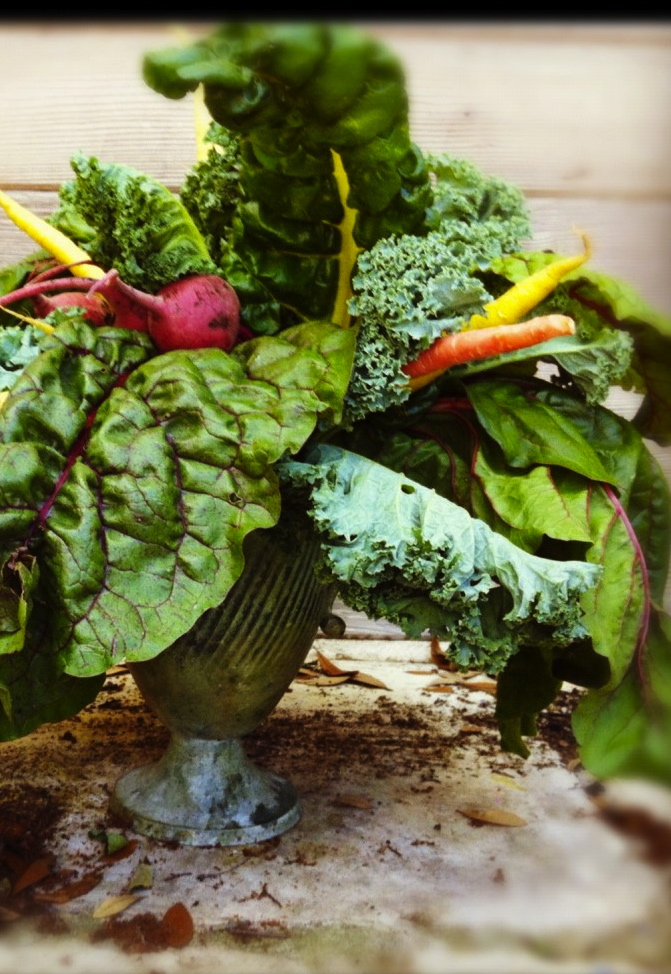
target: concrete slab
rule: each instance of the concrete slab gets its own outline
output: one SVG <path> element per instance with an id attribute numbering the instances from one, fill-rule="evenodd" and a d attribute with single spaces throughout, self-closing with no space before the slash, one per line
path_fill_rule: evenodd
<path id="1" fill-rule="evenodd" d="M 119 774 L 159 757 L 167 742 L 167 731 L 146 708 L 127 673 L 110 676 L 98 700 L 77 717 L 1 747 L 3 774 L 0 789 L 0 856 L 6 874 L 0 900 L 0 974 L 151 974 L 222 971 L 244 974 L 355 974 L 545 974 L 628 974 L 671 969 L 670 889 L 671 851 L 662 838 L 671 835 L 671 794 L 631 782 L 596 787 L 574 762 L 567 715 L 570 690 L 547 717 L 527 762 L 499 751 L 491 692 L 457 684 L 448 692 L 431 687 L 440 675 L 431 664 L 426 642 L 321 639 L 315 645 L 343 668 L 364 671 L 386 686 L 376 688 L 352 682 L 323 686 L 296 681 L 273 715 L 245 743 L 252 759 L 291 778 L 302 797 L 303 817 L 284 837 L 247 848 L 180 849 L 132 834 L 108 814 L 109 792 Z M 165 947 L 171 936 L 157 930 L 162 916 L 180 902 L 194 922 L 194 935 L 184 947 Z M 657 856 L 651 854 L 650 834 L 623 827 L 624 818 L 603 813 L 619 806 L 657 827 Z M 22 869 L 43 860 L 43 879 L 12 895 Z M 115 917 L 94 917 L 103 903 L 129 893 L 137 898 Z M 469 816 L 485 811 L 516 815 L 524 825 L 483 824 Z M 107 856 L 100 833 L 122 833 L 131 841 L 115 856 Z M 68 899 L 70 893 L 89 876 L 97 881 L 89 891 Z M 141 870 L 150 888 L 131 889 Z"/>

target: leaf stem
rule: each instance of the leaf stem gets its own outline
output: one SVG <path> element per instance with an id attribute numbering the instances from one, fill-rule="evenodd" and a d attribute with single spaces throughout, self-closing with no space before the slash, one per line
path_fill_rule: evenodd
<path id="1" fill-rule="evenodd" d="M 349 182 L 340 156 L 335 150 L 331 149 L 334 167 L 333 171 L 344 212 L 343 218 L 338 226 L 340 231 L 341 241 L 339 259 L 339 268 L 338 283 L 333 312 L 333 322 L 345 328 L 350 327 L 350 318 L 347 307 L 351 294 L 351 279 L 354 266 L 361 249 L 356 244 L 354 238 L 354 229 L 357 211 L 349 207 L 347 203 L 349 192 Z"/>

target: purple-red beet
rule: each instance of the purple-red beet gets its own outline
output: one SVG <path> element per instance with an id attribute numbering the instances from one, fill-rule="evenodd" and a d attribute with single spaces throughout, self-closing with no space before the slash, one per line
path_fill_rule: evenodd
<path id="1" fill-rule="evenodd" d="M 89 295 L 102 295 L 114 311 L 117 326 L 147 331 L 160 351 L 209 347 L 218 347 L 226 351 L 232 348 L 238 336 L 240 307 L 236 293 L 230 285 L 216 275 L 194 275 L 166 285 L 155 295 L 146 294 L 124 283 L 115 269 L 91 287 Z"/>
<path id="2" fill-rule="evenodd" d="M 117 270 L 110 270 L 102 279 L 94 281 L 86 278 L 49 278 L 45 275 L 0 298 L 0 307 L 25 299 L 32 299 L 37 315 L 45 316 L 57 307 L 80 307 L 88 321 L 95 325 L 105 324 L 111 320 L 119 327 L 148 332 L 160 351 L 216 347 L 229 351 L 236 342 L 240 328 L 240 305 L 235 291 L 227 282 L 215 275 L 194 275 L 166 285 L 155 295 L 147 294 L 123 282 Z"/>

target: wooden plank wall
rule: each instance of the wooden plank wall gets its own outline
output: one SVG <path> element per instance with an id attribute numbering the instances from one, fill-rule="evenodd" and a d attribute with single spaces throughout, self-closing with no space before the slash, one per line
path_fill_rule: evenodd
<path id="1" fill-rule="evenodd" d="M 527 194 L 534 223 L 532 245 L 572 253 L 577 247 L 576 227 L 588 231 L 595 251 L 590 266 L 630 281 L 660 310 L 671 314 L 671 25 L 667 22 L 437 21 L 362 21 L 358 24 L 385 40 L 401 56 L 407 72 L 413 139 L 427 151 L 446 151 L 471 159 L 486 171 L 518 184 Z M 184 30 L 197 37 L 213 26 L 207 21 L 0 21 L 0 187 L 43 216 L 54 210 L 58 185 L 70 176 L 69 159 L 75 150 L 135 166 L 176 189 L 194 158 L 192 107 L 188 99 L 171 103 L 147 89 L 140 77 L 142 52 L 173 43 Z M 31 244 L 5 220 L 0 220 L 0 264 L 10 263 L 31 250 Z M 608 404 L 629 417 L 636 409 L 636 398 L 617 391 Z M 394 629 L 351 619 L 352 635 L 395 633 Z M 652 446 L 671 478 L 671 449 Z"/>

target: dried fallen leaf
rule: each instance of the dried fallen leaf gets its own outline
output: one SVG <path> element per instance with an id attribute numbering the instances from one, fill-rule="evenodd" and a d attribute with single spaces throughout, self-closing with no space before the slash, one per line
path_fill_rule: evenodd
<path id="1" fill-rule="evenodd" d="M 451 693 L 454 688 L 452 684 L 443 681 L 439 681 L 427 685 L 424 689 L 432 692 L 447 693 Z"/>
<path id="2" fill-rule="evenodd" d="M 527 821 L 514 813 L 501 809 L 486 809 L 482 810 L 478 809 L 469 808 L 467 809 L 458 809 L 459 813 L 472 820 L 486 824 L 490 824 L 499 826 L 518 827 L 528 825 Z"/>
<path id="3" fill-rule="evenodd" d="M 188 910 L 182 903 L 178 902 L 169 908 L 164 915 L 160 924 L 160 935 L 166 947 L 180 948 L 187 945 L 192 939 L 194 932 L 194 925 L 192 917 Z"/>
<path id="4" fill-rule="evenodd" d="M 125 910 L 137 901 L 140 897 L 133 894 L 124 894 L 107 898 L 98 905 L 92 914 L 93 918 L 98 919 L 113 916 Z"/>
<path id="5" fill-rule="evenodd" d="M 44 857 L 36 860 L 29 864 L 16 880 L 12 889 L 12 895 L 15 896 L 28 887 L 40 882 L 50 875 L 51 871 L 52 860 L 48 857 Z"/>
<path id="6" fill-rule="evenodd" d="M 322 687 L 339 685 L 350 681 L 351 677 L 349 675 L 335 676 L 328 676 L 315 674 L 313 678 L 308 680 L 307 679 L 303 681 L 312 686 Z"/>
<path id="7" fill-rule="evenodd" d="M 525 787 L 513 779 L 503 774 L 491 773 L 490 778 L 507 787 L 522 791 L 526 791 Z"/>
<path id="8" fill-rule="evenodd" d="M 496 682 L 491 680 L 473 680 L 475 681 L 466 680 L 461 683 L 461 685 L 468 689 L 492 694 L 496 694 L 497 688 Z"/>
<path id="9" fill-rule="evenodd" d="M 373 804 L 371 800 L 367 797 L 354 794 L 344 794 L 336 797 L 333 803 L 339 806 L 358 808 L 364 810 L 372 810 Z"/>
<path id="10" fill-rule="evenodd" d="M 351 677 L 358 671 L 354 670 L 344 670 L 339 667 L 318 650 L 317 652 L 317 656 L 322 672 L 328 676 L 344 676 Z"/>
<path id="11" fill-rule="evenodd" d="M 469 734 L 480 733 L 484 730 L 481 726 L 470 724 L 464 724 L 459 728 L 459 733 L 464 734 Z"/>
<path id="12" fill-rule="evenodd" d="M 98 872 L 92 872 L 85 875 L 79 879 L 57 889 L 36 895 L 36 899 L 42 902 L 54 903 L 58 905 L 66 903 L 73 899 L 85 895 L 98 885 L 102 878 L 102 873 Z"/>
<path id="13" fill-rule="evenodd" d="M 153 885 L 153 866 L 145 860 L 138 864 L 129 882 L 128 887 L 129 893 L 139 889 L 151 889 Z"/>
<path id="14" fill-rule="evenodd" d="M 22 914 L 12 910 L 0 905 L 0 923 L 11 922 L 17 920 L 21 918 Z"/>
<path id="15" fill-rule="evenodd" d="M 389 688 L 386 684 L 374 676 L 360 672 L 356 672 L 352 677 L 352 682 L 374 688 L 384 689 L 388 690 Z"/>

